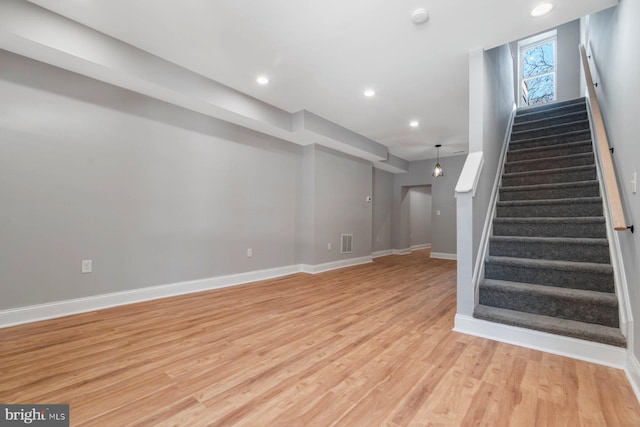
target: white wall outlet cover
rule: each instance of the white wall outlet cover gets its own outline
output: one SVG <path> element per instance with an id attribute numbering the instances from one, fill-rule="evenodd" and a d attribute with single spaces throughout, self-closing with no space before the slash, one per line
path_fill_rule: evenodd
<path id="1" fill-rule="evenodd" d="M 632 191 L 633 194 L 636 194 L 637 190 L 637 174 L 635 171 L 632 175 L 631 183 Z"/>
<path id="2" fill-rule="evenodd" d="M 247 251 L 247 257 L 252 257 L 252 248 L 248 248 Z"/>
<path id="3" fill-rule="evenodd" d="M 84 273 L 91 273 L 92 271 L 92 260 L 82 260 L 81 267 L 81 272 Z"/>
<path id="4" fill-rule="evenodd" d="M 441 214 L 441 211 L 440 210 L 436 210 L 436 215 L 440 216 L 439 215 Z"/>
<path id="5" fill-rule="evenodd" d="M 327 250 L 330 251 L 332 250 L 332 245 L 333 244 L 329 243 L 327 245 Z"/>

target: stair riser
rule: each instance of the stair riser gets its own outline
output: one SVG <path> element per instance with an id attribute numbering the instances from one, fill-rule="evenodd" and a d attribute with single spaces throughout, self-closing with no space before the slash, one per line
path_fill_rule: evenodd
<path id="1" fill-rule="evenodd" d="M 497 206 L 497 217 L 514 217 L 519 218 L 528 217 L 591 217 L 603 215 L 603 208 L 602 203 L 578 203 L 574 204 L 550 205 L 505 206 Z"/>
<path id="2" fill-rule="evenodd" d="M 588 130 L 589 128 L 589 124 L 586 120 L 581 122 L 573 123 L 569 123 L 551 127 L 546 127 L 518 132 L 513 132 L 511 136 L 511 141 L 517 141 L 534 138 L 558 136 L 570 132 Z"/>
<path id="3" fill-rule="evenodd" d="M 610 262 L 609 250 L 608 246 L 600 245 L 592 245 L 580 244 L 572 245 L 543 242 L 524 242 L 490 241 L 489 254 L 493 256 L 503 256 L 521 258 L 582 262 L 601 263 L 605 264 Z"/>
<path id="4" fill-rule="evenodd" d="M 592 272 L 555 270 L 534 268 L 499 264 L 495 264 L 487 262 L 485 265 L 485 277 L 488 279 L 505 280 L 510 281 L 568 288 L 614 293 L 613 275 L 609 274 L 596 274 Z"/>
<path id="5" fill-rule="evenodd" d="M 512 130 L 514 132 L 520 132 L 528 130 L 537 129 L 544 127 L 552 126 L 580 121 L 588 119 L 586 111 L 581 112 L 577 112 L 551 117 L 540 118 L 537 120 L 533 120 L 518 122 L 515 123 Z"/>
<path id="6" fill-rule="evenodd" d="M 611 306 L 608 302 L 588 301 L 574 301 L 558 296 L 553 296 L 531 292 L 500 289 L 480 287 L 479 296 L 479 302 L 484 305 L 565 319 L 598 324 L 610 327 L 619 327 L 617 305 Z"/>
<path id="7" fill-rule="evenodd" d="M 586 111 L 586 103 L 578 103 L 576 104 L 572 104 L 564 107 L 551 110 L 550 109 L 537 112 L 528 112 L 528 110 L 523 110 L 519 111 L 515 118 L 514 123 L 518 124 L 523 122 L 542 119 L 550 117 L 555 117 L 565 115 L 572 113 Z"/>
<path id="8" fill-rule="evenodd" d="M 514 236 L 537 237 L 572 237 L 577 238 L 581 237 L 588 238 L 606 238 L 606 229 L 604 223 L 598 224 L 581 224 L 577 223 L 571 224 L 538 224 L 534 223 L 522 224 L 506 223 L 508 224 L 493 223 L 493 233 L 497 236 Z"/>
<path id="9" fill-rule="evenodd" d="M 586 130 L 566 135 L 551 136 L 525 141 L 517 141 L 511 140 L 509 147 L 509 151 L 515 151 L 525 149 L 543 147 L 548 147 L 556 145 L 587 140 L 591 140 L 591 135 L 590 130 Z"/>
<path id="10" fill-rule="evenodd" d="M 541 159 L 551 157 L 556 157 L 589 153 L 593 153 L 591 142 L 586 142 L 588 143 L 576 144 L 568 147 L 558 146 L 550 146 L 543 150 L 529 151 L 525 151 L 521 150 L 517 151 L 509 151 L 507 154 L 507 162 Z"/>
<path id="11" fill-rule="evenodd" d="M 581 154 L 581 155 L 570 157 L 564 157 L 548 159 L 540 159 L 529 161 L 523 163 L 519 162 L 509 162 L 505 164 L 505 173 L 511 173 L 524 172 L 554 169 L 559 169 L 579 166 L 594 165 L 594 158 L 593 154 Z"/>
<path id="12" fill-rule="evenodd" d="M 506 187 L 513 186 L 519 186 L 543 184 L 551 184 L 575 182 L 595 180 L 596 178 L 596 172 L 595 167 L 584 170 L 571 171 L 562 170 L 552 173 L 536 173 L 502 177 L 502 186 Z"/>
<path id="13" fill-rule="evenodd" d="M 505 191 L 501 188 L 500 195 L 500 201 L 532 200 L 555 199 L 578 197 L 598 197 L 600 196 L 598 184 L 591 186 L 576 187 L 553 189 L 540 189 L 516 191 Z"/>
<path id="14" fill-rule="evenodd" d="M 559 322 L 555 322 L 551 323 L 545 320 L 532 320 L 528 318 L 530 315 L 515 318 L 511 316 L 491 312 L 487 312 L 487 308 L 491 310 L 496 308 L 478 305 L 475 310 L 473 316 L 476 318 L 498 323 L 536 330 L 561 335 L 587 340 L 620 347 L 626 347 L 626 341 L 618 329 L 612 329 L 608 331 L 597 330 L 580 328 L 581 329 L 567 328 Z"/>

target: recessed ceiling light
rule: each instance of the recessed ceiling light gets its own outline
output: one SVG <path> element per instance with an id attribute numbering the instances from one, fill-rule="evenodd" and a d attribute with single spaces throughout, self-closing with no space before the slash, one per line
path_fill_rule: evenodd
<path id="1" fill-rule="evenodd" d="M 554 5 L 551 3 L 542 3 L 537 6 L 533 9 L 532 10 L 530 14 L 534 17 L 538 17 L 544 15 L 548 13 L 553 9 Z"/>
<path id="2" fill-rule="evenodd" d="M 409 126 L 413 128 L 415 128 L 419 126 L 419 121 L 415 120 L 413 120 L 409 122 Z"/>
<path id="3" fill-rule="evenodd" d="M 269 78 L 263 75 L 257 77 L 256 82 L 261 85 L 267 85 L 269 82 L 270 81 Z"/>
<path id="4" fill-rule="evenodd" d="M 376 93 L 374 89 L 368 88 L 370 89 L 367 89 L 363 92 L 364 96 L 369 97 L 373 97 Z"/>

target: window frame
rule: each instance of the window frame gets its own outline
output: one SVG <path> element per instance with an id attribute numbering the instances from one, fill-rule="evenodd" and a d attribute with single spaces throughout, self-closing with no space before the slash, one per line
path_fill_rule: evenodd
<path id="1" fill-rule="evenodd" d="M 530 79 L 546 75 L 553 74 L 554 76 L 553 80 L 554 84 L 553 91 L 553 98 L 550 102 L 557 101 L 557 80 L 558 75 L 557 34 L 557 30 L 553 30 L 522 40 L 518 42 L 518 84 L 517 88 L 518 107 L 527 107 L 531 105 L 525 104 L 522 95 L 522 86 L 525 79 L 523 75 L 524 68 L 523 53 L 526 50 L 552 42 L 553 45 L 554 70 L 549 72 L 540 74 L 533 77 L 529 77 L 526 79 Z M 534 104 L 538 106 L 542 104 Z"/>

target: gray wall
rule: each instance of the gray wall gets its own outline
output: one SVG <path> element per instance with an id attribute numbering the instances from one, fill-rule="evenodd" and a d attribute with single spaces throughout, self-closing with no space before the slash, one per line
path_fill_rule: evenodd
<path id="1" fill-rule="evenodd" d="M 373 214 L 372 252 L 392 250 L 391 237 L 391 223 L 393 200 L 393 192 L 394 174 L 375 168 L 373 168 L 373 199 L 372 204 Z"/>
<path id="2" fill-rule="evenodd" d="M 409 216 L 410 228 L 410 243 L 411 247 L 431 243 L 431 219 L 432 213 L 431 186 L 418 186 L 409 188 L 410 218 Z"/>
<path id="3" fill-rule="evenodd" d="M 409 187 L 431 185 L 432 193 L 431 251 L 441 253 L 456 254 L 456 217 L 455 186 L 463 166 L 466 156 L 454 156 L 450 157 L 441 157 L 440 162 L 444 170 L 444 176 L 437 178 L 431 177 L 435 163 L 435 159 L 409 162 L 409 172 L 395 175 L 393 193 L 392 244 L 394 249 L 406 249 L 410 247 L 409 235 L 410 231 L 409 214 L 409 205 L 406 201 Z M 440 215 L 436 215 L 436 210 L 440 210 Z"/>
<path id="4" fill-rule="evenodd" d="M 497 174 L 501 172 L 502 166 L 499 162 L 507 129 L 514 104 L 513 94 L 511 89 L 514 79 L 512 71 L 512 56 L 508 45 L 503 45 L 485 52 L 484 57 L 484 93 L 483 104 L 482 147 L 474 147 L 472 151 L 483 151 L 484 165 L 478 183 L 473 203 L 473 260 L 477 258 L 478 251 L 486 217 L 488 213 L 490 200 Z"/>
<path id="5" fill-rule="evenodd" d="M 637 230 L 640 226 L 640 196 L 631 192 L 630 181 L 632 173 L 640 171 L 640 145 L 638 141 L 640 133 L 640 81 L 637 76 L 640 65 L 640 59 L 637 54 L 640 50 L 640 27 L 637 22 L 640 12 L 640 3 L 636 0 L 622 0 L 617 7 L 603 11 L 590 17 L 587 37 L 592 49 L 592 56 L 598 69 L 600 83 L 596 90 L 611 145 L 615 147 L 613 158 L 627 221 L 635 225 Z M 629 288 L 632 311 L 635 322 L 634 330 L 633 349 L 636 359 L 640 357 L 640 232 L 633 233 L 627 232 L 618 233 L 624 258 L 624 266 Z"/>
<path id="6" fill-rule="evenodd" d="M 372 250 L 372 202 L 367 202 L 366 198 L 372 196 L 373 175 L 371 162 L 366 161 L 316 145 L 315 150 L 315 235 L 313 264 L 319 264 L 351 258 L 362 257 L 371 255 Z M 353 234 L 353 254 L 340 254 L 340 234 Z M 332 243 L 332 250 L 328 251 L 328 243 Z"/>
<path id="7" fill-rule="evenodd" d="M 300 160 L 300 147 L 231 125 L 0 50 L 0 199 L 0 266 L 2 290 L 0 309 L 67 299 L 294 264 L 295 253 L 296 174 Z M 93 274 L 80 274 L 81 259 L 93 259 Z M 247 258 L 246 249 L 253 248 L 253 258 Z"/>
<path id="8" fill-rule="evenodd" d="M 568 100 L 577 98 L 581 96 L 580 87 L 580 81 L 581 67 L 579 50 L 580 38 L 580 20 L 576 20 L 557 27 L 557 100 L 560 101 Z"/>

